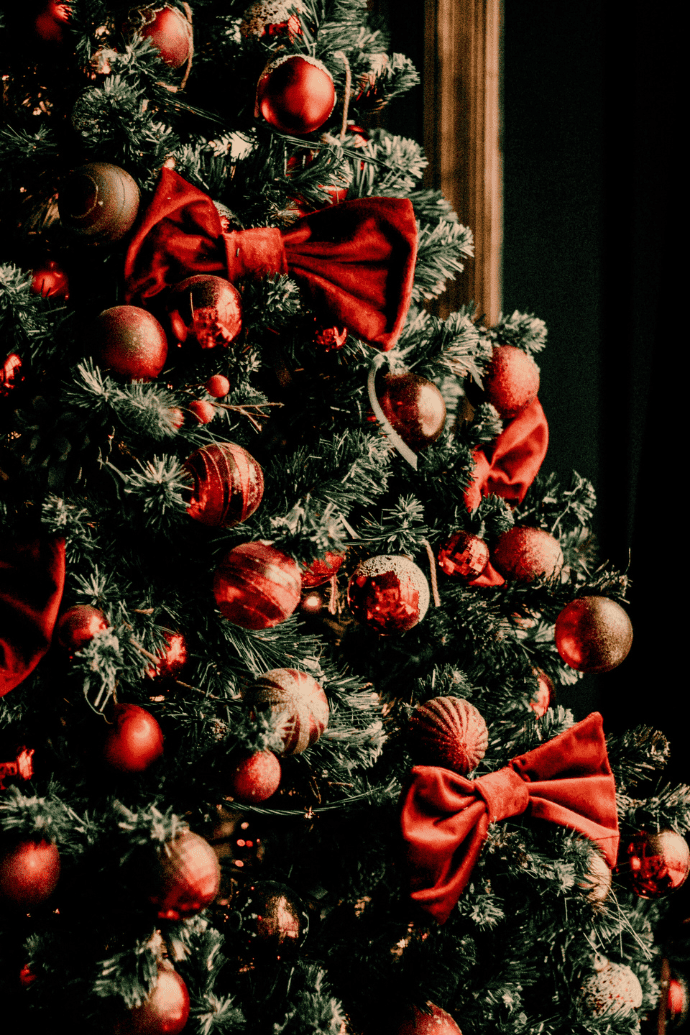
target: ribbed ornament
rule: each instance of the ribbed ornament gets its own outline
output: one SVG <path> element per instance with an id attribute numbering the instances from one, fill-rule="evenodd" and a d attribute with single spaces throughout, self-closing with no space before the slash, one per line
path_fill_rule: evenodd
<path id="1" fill-rule="evenodd" d="M 299 754 L 316 742 L 327 727 L 329 715 L 329 705 L 325 694 L 319 683 L 310 674 L 291 668 L 271 670 L 260 677 L 247 692 L 246 700 L 253 707 L 268 707 L 277 720 L 280 716 L 283 732 L 283 754 Z"/>
<path id="2" fill-rule="evenodd" d="M 413 760 L 415 764 L 438 766 L 449 769 L 464 775 L 473 770 L 485 755 L 488 744 L 488 732 L 484 718 L 474 705 L 462 698 L 443 696 L 429 700 L 417 707 L 410 720 L 409 731 Z"/>
<path id="3" fill-rule="evenodd" d="M 213 590 L 218 607 L 225 618 L 242 628 L 255 630 L 270 628 L 287 619 L 296 609 L 300 601 L 301 589 L 301 572 L 296 562 L 269 544 L 259 541 L 240 544 L 225 555 L 214 575 Z"/>
<path id="4" fill-rule="evenodd" d="M 242 447 L 234 443 L 220 442 L 206 445 L 192 453 L 183 466 L 193 480 L 193 488 L 187 511 L 191 517 L 203 524 L 214 527 L 231 527 L 246 520 L 256 511 L 263 497 L 264 486 L 263 471 L 255 459 Z"/>

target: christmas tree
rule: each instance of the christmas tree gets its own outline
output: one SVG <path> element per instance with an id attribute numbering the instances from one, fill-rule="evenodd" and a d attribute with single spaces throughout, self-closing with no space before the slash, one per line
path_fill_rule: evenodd
<path id="1" fill-rule="evenodd" d="M 606 737 L 598 713 L 577 721 L 559 702 L 559 688 L 616 667 L 631 650 L 627 576 L 598 559 L 592 537 L 593 486 L 576 473 L 565 485 L 545 472 L 548 421 L 540 405 L 538 357 L 548 333 L 538 316 L 514 311 L 491 326 L 473 306 L 439 319 L 428 308 L 472 253 L 472 235 L 439 192 L 421 187 L 425 158 L 417 142 L 374 127 L 379 110 L 418 81 L 362 0 L 161 3 L 138 7 L 99 0 L 37 1 L 2 14 L 0 353 L 0 971 L 5 1005 L 28 1031 L 372 1035 L 635 1032 L 682 1024 L 688 1009 L 683 940 L 669 934 L 669 896 L 689 871 L 690 788 L 664 782 L 668 742 L 647 726 Z"/>

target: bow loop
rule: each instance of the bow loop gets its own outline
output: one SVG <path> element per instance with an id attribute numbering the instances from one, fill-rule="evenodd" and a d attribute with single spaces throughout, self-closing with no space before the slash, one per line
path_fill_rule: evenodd
<path id="1" fill-rule="evenodd" d="M 478 778 L 474 782 L 477 793 L 481 795 L 487 805 L 489 823 L 495 822 L 521 814 L 527 809 L 530 798 L 529 792 L 524 779 L 509 766 Z"/>

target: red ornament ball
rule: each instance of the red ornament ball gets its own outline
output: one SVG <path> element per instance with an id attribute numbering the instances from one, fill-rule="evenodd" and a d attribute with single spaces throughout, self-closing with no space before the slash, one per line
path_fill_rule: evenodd
<path id="1" fill-rule="evenodd" d="M 138 32 L 143 37 L 149 39 L 165 63 L 176 69 L 185 65 L 189 60 L 193 51 L 193 33 L 191 23 L 181 10 L 168 6 L 157 8 L 148 7 L 136 13 L 144 21 Z"/>
<path id="2" fill-rule="evenodd" d="M 262 500 L 264 488 L 263 470 L 255 459 L 242 447 L 234 443 L 220 442 L 206 445 L 193 452 L 185 463 L 184 468 L 193 481 L 187 513 L 195 520 L 212 527 L 231 527 L 245 521 L 255 512 Z"/>
<path id="3" fill-rule="evenodd" d="M 189 338 L 205 350 L 221 346 L 227 347 L 238 337 L 242 328 L 242 311 L 240 294 L 230 282 L 220 277 L 211 275 L 197 275 L 185 279 L 173 288 L 168 303 L 168 312 L 172 331 L 177 340 L 183 343 Z"/>
<path id="4" fill-rule="evenodd" d="M 195 421 L 200 424 L 207 424 L 211 422 L 216 415 L 216 408 L 211 402 L 200 400 L 194 400 L 188 404 L 188 409 L 191 413 Z"/>
<path id="5" fill-rule="evenodd" d="M 381 407 L 392 427 L 411 449 L 419 451 L 433 444 L 443 433 L 446 417 L 446 407 L 442 394 L 434 383 L 414 373 L 405 372 L 400 374 L 388 373 L 381 375 L 377 397 Z"/>
<path id="6" fill-rule="evenodd" d="M 56 845 L 46 840 L 25 839 L 12 841 L 1 850 L 0 859 L 0 905 L 15 906 L 26 912 L 48 900 L 56 887 L 60 874 L 60 857 Z"/>
<path id="7" fill-rule="evenodd" d="M 446 575 L 458 577 L 466 581 L 471 581 L 479 576 L 484 570 L 489 560 L 489 549 L 484 540 L 471 533 L 459 529 L 440 549 L 438 555 L 438 565 Z"/>
<path id="8" fill-rule="evenodd" d="M 248 7 L 244 13 L 240 26 L 240 32 L 244 38 L 250 38 L 263 39 L 273 37 L 287 36 L 291 42 L 302 33 L 300 17 L 307 13 L 301 0 L 258 0 Z"/>
<path id="9" fill-rule="evenodd" d="M 430 596 L 427 580 L 421 569 L 409 558 L 399 555 L 382 555 L 367 559 L 357 566 L 348 584 L 348 604 L 352 613 L 357 620 L 379 633 L 386 634 L 406 632 L 422 620 L 428 608 Z"/>
<path id="10" fill-rule="evenodd" d="M 118 703 L 113 707 L 112 720 L 101 748 L 101 757 L 109 768 L 125 773 L 139 773 L 149 768 L 163 754 L 163 735 L 157 720 L 145 709 L 130 703 Z"/>
<path id="11" fill-rule="evenodd" d="M 48 0 L 48 2 L 42 2 L 37 5 L 38 9 L 33 18 L 33 29 L 35 37 L 43 43 L 54 44 L 63 44 L 67 38 L 67 28 L 72 12 L 70 3 L 57 0 Z"/>
<path id="12" fill-rule="evenodd" d="M 6 396 L 19 383 L 23 380 L 23 374 L 21 373 L 22 363 L 21 359 L 16 353 L 10 353 L 0 368 L 0 397 Z"/>
<path id="13" fill-rule="evenodd" d="M 465 699 L 444 696 L 431 699 L 418 706 L 410 719 L 409 728 L 410 749 L 414 764 L 444 767 L 464 775 L 473 770 L 485 755 L 488 745 L 488 730 L 484 719 L 478 709 Z"/>
<path id="14" fill-rule="evenodd" d="M 72 652 L 81 650 L 98 634 L 108 628 L 108 623 L 102 611 L 90 605 L 75 605 L 64 612 L 58 619 L 56 632 L 58 644 Z"/>
<path id="15" fill-rule="evenodd" d="M 425 1013 L 416 1007 L 412 1007 L 412 1013 L 408 1010 L 405 1019 L 393 1027 L 393 1035 L 462 1035 L 461 1031 L 450 1014 L 433 1004 L 427 1003 L 427 1009 L 431 1012 Z"/>
<path id="16" fill-rule="evenodd" d="M 306 908 L 301 900 L 288 886 L 272 881 L 258 881 L 249 887 L 240 906 L 241 930 L 254 954 L 258 956 L 275 955 L 279 957 L 291 956 L 304 944 L 309 930 L 309 918 Z"/>
<path id="17" fill-rule="evenodd" d="M 540 577 L 548 578 L 557 575 L 563 566 L 564 560 L 559 542 L 545 530 L 531 527 L 515 526 L 500 535 L 491 554 L 492 565 L 507 579 L 513 579 L 520 582 L 530 582 Z"/>
<path id="18" fill-rule="evenodd" d="M 256 752 L 244 752 L 232 758 L 227 772 L 229 797 L 240 802 L 248 804 L 267 800 L 276 792 L 280 784 L 282 772 L 280 762 L 272 751 L 258 751 Z"/>
<path id="19" fill-rule="evenodd" d="M 270 628 L 286 620 L 296 609 L 300 603 L 301 576 L 299 567 L 295 561 L 270 545 L 259 541 L 241 544 L 228 552 L 222 560 L 214 576 L 213 589 L 216 602 L 223 616 L 234 624 L 246 629 L 263 629 Z"/>
<path id="20" fill-rule="evenodd" d="M 540 375 L 539 368 L 531 355 L 514 346 L 508 345 L 494 346 L 491 360 L 483 379 L 484 391 L 487 401 L 494 406 L 502 418 L 510 419 L 516 416 L 536 398 L 540 383 Z"/>
<path id="21" fill-rule="evenodd" d="M 67 275 L 55 260 L 46 260 L 34 270 L 31 287 L 32 293 L 41 296 L 67 300 L 69 296 L 69 285 Z"/>
<path id="22" fill-rule="evenodd" d="M 552 680 L 541 669 L 533 669 L 537 682 L 537 686 L 533 696 L 530 702 L 530 706 L 533 710 L 538 718 L 543 717 L 551 706 L 555 698 L 555 692 Z"/>
<path id="23" fill-rule="evenodd" d="M 344 346 L 348 335 L 348 330 L 344 327 L 331 326 L 319 328 L 316 333 L 314 340 L 317 345 L 321 347 L 327 352 L 338 350 Z"/>
<path id="24" fill-rule="evenodd" d="M 642 830 L 629 841 L 623 853 L 623 862 L 620 867 L 627 875 L 628 881 L 636 895 L 641 898 L 650 899 L 659 898 L 680 887 L 685 881 L 690 871 L 690 850 L 684 837 L 669 828 L 655 833 Z"/>
<path id="25" fill-rule="evenodd" d="M 36 979 L 37 975 L 32 970 L 28 964 L 24 964 L 19 973 L 19 982 L 23 988 L 28 988 Z"/>
<path id="26" fill-rule="evenodd" d="M 316 131 L 326 122 L 333 110 L 336 98 L 333 79 L 325 65 L 315 58 L 305 55 L 283 55 L 270 63 L 263 72 L 257 85 L 256 110 L 272 127 L 283 133 L 302 135 Z"/>
<path id="27" fill-rule="evenodd" d="M 168 352 L 166 335 L 160 323 L 147 311 L 138 307 L 122 305 L 110 308 L 102 312 L 92 325 L 89 343 L 98 364 L 116 375 L 131 381 L 148 381 L 156 378 L 164 367 Z"/>
<path id="28" fill-rule="evenodd" d="M 179 632 L 163 631 L 165 645 L 158 652 L 160 660 L 147 669 L 146 674 L 148 678 L 163 684 L 177 679 L 182 673 L 188 661 L 188 648 L 184 635 Z"/>
<path id="29" fill-rule="evenodd" d="M 228 378 L 219 374 L 215 374 L 204 385 L 206 392 L 214 398 L 218 399 L 227 396 L 230 390 L 230 382 Z"/>
<path id="30" fill-rule="evenodd" d="M 142 1004 L 129 1010 L 123 1015 L 116 1017 L 113 1022 L 113 1035 L 179 1035 L 185 1028 L 189 1017 L 190 1007 L 190 999 L 186 984 L 169 962 L 161 960 L 158 964 L 158 975 L 156 984 Z"/>
<path id="31" fill-rule="evenodd" d="M 131 175 L 117 165 L 102 163 L 88 163 L 75 169 L 68 175 L 59 192 L 58 209 L 62 224 L 75 234 L 87 238 L 96 243 L 118 241 L 126 235 L 134 224 L 138 212 L 140 197 L 138 185 Z"/>
<path id="32" fill-rule="evenodd" d="M 683 977 L 676 973 L 672 973 L 669 982 L 667 994 L 667 1020 L 672 1028 L 677 1028 L 684 1024 L 690 1011 L 690 994 L 687 983 Z"/>
<path id="33" fill-rule="evenodd" d="M 220 885 L 220 868 L 217 856 L 210 844 L 201 836 L 187 829 L 165 843 L 158 852 L 152 878 L 153 889 L 147 898 L 155 906 L 158 919 L 180 920 L 196 915 L 217 896 Z"/>
<path id="34" fill-rule="evenodd" d="M 299 754 L 316 742 L 327 727 L 329 716 L 329 706 L 325 693 L 315 678 L 305 672 L 291 668 L 272 670 L 259 677 L 247 692 L 246 700 L 251 707 L 260 709 L 268 706 L 275 720 L 280 721 L 284 754 Z"/>
<path id="35" fill-rule="evenodd" d="M 560 612 L 555 625 L 555 643 L 561 657 L 566 664 L 575 669 L 590 673 L 604 673 L 616 668 L 627 656 L 632 645 L 633 633 L 631 622 L 626 612 L 618 603 L 605 596 L 582 596 L 572 601 Z"/>
<path id="36" fill-rule="evenodd" d="M 345 555 L 331 552 L 326 552 L 324 558 L 317 558 L 302 571 L 302 588 L 307 589 L 322 585 L 330 579 L 337 573 L 345 559 Z"/>

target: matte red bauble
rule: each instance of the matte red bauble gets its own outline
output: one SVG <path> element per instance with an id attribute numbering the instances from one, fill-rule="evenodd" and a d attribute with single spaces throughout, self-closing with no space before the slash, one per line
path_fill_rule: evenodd
<path id="1" fill-rule="evenodd" d="M 71 4 L 67 2 L 60 2 L 60 0 L 45 0 L 38 4 L 38 11 L 33 17 L 33 28 L 36 38 L 44 43 L 55 44 L 63 44 L 67 37 L 67 26 L 71 17 Z"/>
<path id="2" fill-rule="evenodd" d="M 463 1035 L 450 1014 L 430 1002 L 426 1007 L 432 1012 L 424 1013 L 414 1006 L 403 1021 L 395 1025 L 392 1031 L 392 1035 Z"/>
<path id="3" fill-rule="evenodd" d="M 147 311 L 138 307 L 123 305 L 104 310 L 92 324 L 87 344 L 91 349 L 98 364 L 113 373 L 130 381 L 148 381 L 157 377 L 164 367 L 167 356 L 167 341 L 165 333 L 159 322 Z"/>
<path id="4" fill-rule="evenodd" d="M 273 127 L 283 133 L 301 135 L 313 132 L 321 127 L 328 119 L 334 107 L 336 98 L 333 80 L 326 66 L 317 59 L 304 55 L 289 55 L 280 57 L 269 64 L 262 74 L 257 85 L 256 106 L 257 112 Z"/>
<path id="5" fill-rule="evenodd" d="M 537 686 L 530 702 L 530 706 L 533 710 L 538 718 L 543 717 L 548 709 L 552 706 L 555 698 L 555 693 L 552 680 L 541 669 L 533 669 L 537 680 Z"/>
<path id="6" fill-rule="evenodd" d="M 101 750 L 101 755 L 104 761 L 110 768 L 126 773 L 136 773 L 143 772 L 163 754 L 163 735 L 156 718 L 143 708 L 130 703 L 120 703 L 113 706 L 112 723 L 108 729 Z"/>
<path id="7" fill-rule="evenodd" d="M 564 559 L 559 542 L 545 530 L 532 527 L 514 526 L 500 535 L 491 553 L 492 565 L 507 579 L 513 579 L 520 582 L 530 582 L 539 577 L 552 577 L 558 573 L 563 565 Z"/>
<path id="8" fill-rule="evenodd" d="M 69 285 L 67 275 L 55 260 L 46 260 L 33 271 L 31 290 L 34 294 L 57 299 L 67 300 L 69 296 Z"/>
<path id="9" fill-rule="evenodd" d="M 345 555 L 331 552 L 326 552 L 324 558 L 317 558 L 302 571 L 302 585 L 303 589 L 312 588 L 321 585 L 326 582 L 334 576 L 340 568 L 345 559 Z"/>
<path id="10" fill-rule="evenodd" d="M 204 386 L 207 393 L 216 399 L 225 397 L 230 392 L 230 382 L 226 376 L 217 374 L 208 379 Z"/>
<path id="11" fill-rule="evenodd" d="M 246 936 L 251 949 L 256 956 L 275 955 L 282 957 L 293 955 L 305 942 L 309 928 L 309 917 L 305 906 L 299 897 L 288 886 L 272 881 L 257 881 L 248 888 L 239 909 L 241 921 L 241 931 Z"/>
<path id="12" fill-rule="evenodd" d="M 628 881 L 637 897 L 648 899 L 658 898 L 680 887 L 685 881 L 690 871 L 690 850 L 684 837 L 669 828 L 658 832 L 641 831 L 630 840 L 621 855 L 622 861 L 618 868 L 627 875 Z"/>
<path id="13" fill-rule="evenodd" d="M 28 911 L 48 900 L 56 887 L 60 874 L 60 857 L 56 845 L 45 840 L 24 839 L 19 841 L 13 840 L 0 850 L 0 905 L 13 905 L 24 911 Z"/>
<path id="14" fill-rule="evenodd" d="M 240 294 L 230 282 L 220 277 L 211 275 L 197 275 L 186 279 L 175 286 L 170 294 L 168 309 L 172 332 L 179 342 L 185 342 L 188 338 L 194 341 L 204 350 L 221 346 L 229 346 L 238 336 L 242 328 L 242 311 Z"/>
<path id="15" fill-rule="evenodd" d="M 263 471 L 255 459 L 242 447 L 234 443 L 220 442 L 206 445 L 192 453 L 183 466 L 193 480 L 190 501 L 186 512 L 195 520 L 212 527 L 231 527 L 246 520 L 256 511 L 263 497 L 264 486 Z"/>
<path id="16" fill-rule="evenodd" d="M 210 423 L 216 415 L 216 408 L 211 402 L 200 400 L 193 400 L 188 405 L 188 409 L 192 416 L 193 420 L 202 425 Z"/>
<path id="17" fill-rule="evenodd" d="M 609 598 L 601 596 L 583 596 L 572 601 L 560 612 L 555 625 L 555 642 L 559 653 L 564 662 L 574 669 L 590 673 L 604 673 L 616 668 L 627 656 L 632 645 L 633 633 L 631 622 L 625 610 L 617 603 Z"/>
<path id="18" fill-rule="evenodd" d="M 306 13 L 305 8 L 301 0 L 258 0 L 245 10 L 240 25 L 240 31 L 243 37 L 261 39 L 267 37 L 287 36 L 291 42 L 298 36 L 302 34 L 300 16 Z"/>
<path id="19" fill-rule="evenodd" d="M 280 762 L 272 751 L 258 751 L 256 752 L 247 752 L 234 756 L 230 761 L 227 772 L 228 782 L 228 796 L 237 801 L 248 804 L 267 800 L 276 792 L 279 786 L 282 772 Z"/>
<path id="20" fill-rule="evenodd" d="M 117 166 L 107 163 L 88 163 L 70 172 L 59 191 L 58 206 L 61 223 L 74 233 L 95 242 L 116 242 L 125 236 L 134 224 L 138 212 L 140 197 L 138 185 L 129 173 Z"/>
<path id="21" fill-rule="evenodd" d="M 512 419 L 536 398 L 540 383 L 540 375 L 539 368 L 531 355 L 514 346 L 508 345 L 494 346 L 492 357 L 483 379 L 483 385 L 486 398 L 496 409 L 503 419 Z"/>
<path id="22" fill-rule="evenodd" d="M 464 698 L 444 696 L 428 700 L 415 709 L 409 721 L 409 741 L 413 764 L 436 766 L 447 768 L 464 775 L 473 770 L 485 755 L 488 744 L 488 733 L 485 721 L 478 709 Z"/>
<path id="23" fill-rule="evenodd" d="M 148 898 L 155 907 L 159 919 L 180 920 L 196 915 L 216 897 L 220 884 L 220 868 L 217 856 L 210 844 L 201 836 L 187 829 L 163 845 L 158 852 L 152 879 L 153 886 Z"/>
<path id="24" fill-rule="evenodd" d="M 156 8 L 146 8 L 138 13 L 142 18 L 144 23 L 138 31 L 141 36 L 150 40 L 164 62 L 173 68 L 180 68 L 188 62 L 193 50 L 193 34 L 190 22 L 179 9 L 168 6 Z"/>
<path id="25" fill-rule="evenodd" d="M 108 628 L 108 623 L 102 611 L 90 605 L 75 605 L 64 612 L 58 619 L 56 631 L 59 645 L 71 651 L 78 651 L 82 649 L 99 633 Z"/>
<path id="26" fill-rule="evenodd" d="M 19 383 L 23 380 L 23 376 L 21 372 L 22 364 L 21 358 L 16 353 L 10 353 L 0 367 L 0 397 L 6 396 Z"/>
<path id="27" fill-rule="evenodd" d="M 386 373 L 380 376 L 377 385 L 377 398 L 386 416 L 393 428 L 410 448 L 418 451 L 426 448 L 435 442 L 442 434 L 445 426 L 446 414 L 445 402 L 440 391 L 434 383 L 414 373 L 406 372 L 400 374 Z"/>
<path id="28" fill-rule="evenodd" d="M 489 549 L 486 543 L 477 536 L 459 529 L 439 550 L 438 557 L 438 565 L 446 575 L 458 577 L 466 581 L 470 581 L 478 577 L 484 570 L 489 560 Z"/>
<path id="29" fill-rule="evenodd" d="M 112 1031 L 114 1035 L 177 1035 L 184 1030 L 188 1020 L 190 1009 L 190 999 L 186 984 L 168 961 L 160 961 L 158 965 L 158 976 L 157 983 L 142 1004 L 129 1010 L 125 1015 L 114 1017 Z"/>
<path id="30" fill-rule="evenodd" d="M 269 707 L 276 721 L 280 721 L 284 754 L 299 754 L 317 741 L 327 727 L 329 715 L 328 701 L 322 688 L 314 677 L 305 672 L 291 668 L 271 670 L 258 678 L 247 691 L 246 702 L 255 709 Z"/>
<path id="31" fill-rule="evenodd" d="M 370 558 L 360 563 L 351 577 L 348 587 L 348 605 L 355 618 L 377 632 L 385 634 L 406 632 L 423 619 L 428 608 L 430 596 L 427 580 L 421 569 L 412 561 L 406 557 L 398 555 L 383 555 Z"/>
<path id="32" fill-rule="evenodd" d="M 300 568 L 294 560 L 268 544 L 261 542 L 250 542 L 239 545 L 228 552 L 222 560 L 214 576 L 213 589 L 216 602 L 223 616 L 234 624 L 247 629 L 263 629 L 270 628 L 286 620 L 296 609 L 300 602 L 301 584 Z"/>

